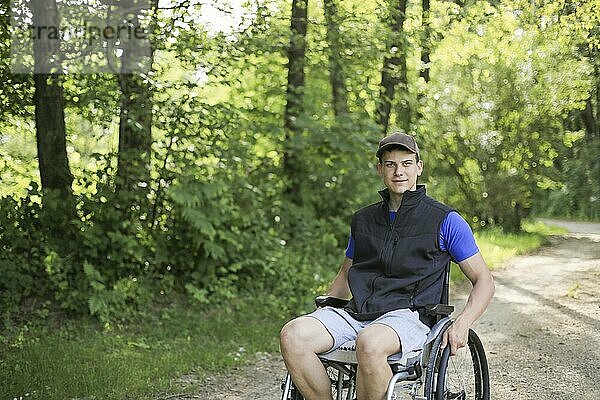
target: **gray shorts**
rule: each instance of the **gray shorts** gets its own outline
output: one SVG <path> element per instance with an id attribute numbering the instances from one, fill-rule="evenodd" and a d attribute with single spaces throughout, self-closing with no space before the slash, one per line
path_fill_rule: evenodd
<path id="1" fill-rule="evenodd" d="M 325 353 L 328 353 L 337 349 L 344 343 L 351 340 L 355 340 L 360 331 L 371 324 L 376 323 L 385 325 L 393 329 L 399 337 L 403 353 L 421 350 L 426 341 L 430 328 L 420 321 L 418 312 L 407 309 L 402 309 L 391 311 L 374 320 L 366 321 L 359 321 L 353 318 L 349 313 L 342 309 L 329 307 L 324 307 L 316 310 L 306 316 L 314 318 L 321 322 L 334 339 L 334 344 L 332 348 Z"/>

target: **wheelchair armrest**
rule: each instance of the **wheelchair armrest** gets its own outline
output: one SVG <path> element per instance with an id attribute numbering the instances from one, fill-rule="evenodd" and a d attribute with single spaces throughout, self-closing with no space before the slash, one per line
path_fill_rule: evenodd
<path id="1" fill-rule="evenodd" d="M 427 306 L 425 310 L 426 315 L 431 316 L 449 316 L 454 310 L 454 306 L 450 305 L 442 304 L 436 304 L 438 305 Z"/>
<path id="2" fill-rule="evenodd" d="M 315 298 L 315 304 L 317 308 L 326 307 L 326 306 L 330 306 L 334 308 L 342 308 L 346 306 L 348 302 L 348 300 L 343 299 L 330 296 L 319 296 Z"/>

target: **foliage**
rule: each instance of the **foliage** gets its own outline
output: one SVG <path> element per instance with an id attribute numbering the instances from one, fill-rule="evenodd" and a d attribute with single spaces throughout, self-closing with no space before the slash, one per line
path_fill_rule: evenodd
<path id="1" fill-rule="evenodd" d="M 289 318 L 312 309 L 314 293 L 308 293 L 301 289 L 330 279 L 336 271 L 332 268 L 316 277 L 313 262 L 322 262 L 317 252 L 339 246 L 331 236 L 316 241 L 317 249 L 306 248 L 303 260 L 286 257 L 288 272 L 280 277 L 286 281 L 289 292 L 270 293 L 266 291 L 240 296 L 224 306 L 217 307 L 197 303 L 194 299 L 183 300 L 181 296 L 170 297 L 170 304 L 153 308 L 153 312 L 109 329 L 104 325 L 88 318 L 78 318 L 67 321 L 50 316 L 38 317 L 38 322 L 30 322 L 17 326 L 6 324 L 0 336 L 0 378 L 4 384 L 0 387 L 0 398 L 26 397 L 31 399 L 102 398 L 153 398 L 191 392 L 209 376 L 218 371 L 226 371 L 243 363 L 252 361 L 266 352 L 274 353 L 278 350 L 277 336 L 280 328 Z M 496 229 L 478 235 L 478 243 L 486 255 L 491 253 L 487 249 L 494 249 L 494 254 L 506 258 L 515 254 L 515 242 L 519 245 L 518 253 L 531 250 L 543 242 L 541 234 L 546 233 L 548 228 L 539 224 L 527 223 L 530 233 L 506 235 Z M 487 259 L 498 267 L 501 258 Z M 288 298 L 292 299 L 293 309 L 285 307 Z M 281 250 L 291 254 L 284 245 Z"/>
<path id="2" fill-rule="evenodd" d="M 559 184 L 555 190 L 548 190 L 538 194 L 536 208 L 538 213 L 563 217 L 598 220 L 600 216 L 600 187 L 597 183 L 600 179 L 600 161 L 598 157 L 600 150 L 600 56 L 600 3 L 596 1 L 587 1 L 580 4 L 560 1 L 544 4 L 543 11 L 548 17 L 543 21 L 555 41 L 561 42 L 569 37 L 571 41 L 571 52 L 569 56 L 588 66 L 591 86 L 583 98 L 586 105 L 579 110 L 575 110 L 562 117 L 565 129 L 564 148 L 560 151 L 555 163 Z"/>
<path id="3" fill-rule="evenodd" d="M 49 218 L 61 203 L 40 188 L 31 76 L 10 73 L 9 1 L 1 2 L 0 121 L 0 267 L 0 303 L 12 319 L 18 310 L 40 315 L 56 309 L 69 315 L 93 314 L 109 329 L 149 312 L 153 305 L 167 303 L 180 295 L 204 306 L 221 305 L 253 291 L 286 313 L 308 308 L 312 294 L 326 286 L 340 264 L 353 210 L 378 200 L 374 151 L 382 130 L 375 123 L 384 58 L 391 38 L 398 35 L 387 26 L 387 9 L 381 1 L 336 1 L 339 39 L 328 43 L 325 12 L 320 3 L 310 2 L 302 109 L 295 121 L 296 134 L 286 139 L 283 116 L 286 104 L 287 53 L 290 40 L 290 4 L 279 0 L 257 0 L 240 7 L 232 27 L 212 28 L 201 17 L 209 5 L 197 1 L 173 2 L 173 7 L 157 10 L 152 37 L 154 63 L 143 84 L 151 101 L 152 142 L 148 168 L 142 191 L 118 190 L 119 131 L 122 89 L 116 74 L 67 75 L 63 76 L 67 146 L 76 216 L 58 225 Z M 517 231 L 530 212 L 598 219 L 598 137 L 590 134 L 589 118 L 598 122 L 597 1 L 535 3 L 513 0 L 506 2 L 431 2 L 430 37 L 424 37 L 420 2 L 408 3 L 402 46 L 407 57 L 406 86 L 393 101 L 392 121 L 412 121 L 404 128 L 417 135 L 422 150 L 429 193 L 461 211 L 474 226 Z M 331 65 L 341 68 L 347 93 L 347 113 L 335 113 L 329 77 Z M 284 176 L 284 153 L 291 151 L 296 155 L 294 176 Z M 421 43 L 429 43 L 432 65 L 421 66 Z M 298 198 L 287 199 L 283 191 L 294 182 Z M 418 74 L 423 67 L 430 67 L 431 79 L 427 84 Z M 340 59 L 331 64 L 329 46 L 335 46 Z M 147 115 L 147 109 L 129 112 Z"/>
<path id="4" fill-rule="evenodd" d="M 434 60 L 434 74 L 444 78 L 436 80 L 431 89 L 433 93 L 429 107 L 429 126 L 444 127 L 440 136 L 433 137 L 424 131 L 426 145 L 430 147 L 435 157 L 431 180 L 435 187 L 445 177 L 450 177 L 449 185 L 443 185 L 440 195 L 472 217 L 474 222 L 483 224 L 496 223 L 514 232 L 520 228 L 521 219 L 527 216 L 532 206 L 532 198 L 537 191 L 559 187 L 554 166 L 555 159 L 578 139 L 578 134 L 564 130 L 561 118 L 572 111 L 584 108 L 590 85 L 590 66 L 582 60 L 574 59 L 567 53 L 573 45 L 570 37 L 560 38 L 523 22 L 512 6 L 494 8 L 482 1 L 478 6 L 472 7 L 465 20 L 454 24 L 454 29 L 447 34 L 435 56 L 445 59 L 443 75 Z M 495 46 L 488 46 L 494 40 Z"/>

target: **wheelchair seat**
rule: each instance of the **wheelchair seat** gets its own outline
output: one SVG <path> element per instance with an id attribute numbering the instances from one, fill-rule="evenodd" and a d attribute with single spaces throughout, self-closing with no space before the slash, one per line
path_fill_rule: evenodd
<path id="1" fill-rule="evenodd" d="M 326 353 L 320 354 L 319 357 L 321 360 L 338 362 L 350 364 L 357 364 L 355 340 L 344 342 L 338 349 Z M 392 366 L 413 366 L 416 362 L 420 362 L 423 349 L 419 349 L 406 353 L 403 352 L 397 353 L 388 357 L 388 363 Z M 434 340 L 439 334 L 444 325 L 450 319 L 447 317 L 438 322 L 429 332 L 423 348 L 429 348 Z"/>
<path id="2" fill-rule="evenodd" d="M 337 349 L 330 352 L 318 355 L 321 360 L 340 362 L 350 364 L 357 364 L 355 341 L 351 340 L 344 343 Z M 411 362 L 418 361 L 421 349 L 409 352 L 406 354 L 401 352 L 388 357 L 388 364 L 393 365 L 397 364 L 404 365 L 411 364 Z"/>

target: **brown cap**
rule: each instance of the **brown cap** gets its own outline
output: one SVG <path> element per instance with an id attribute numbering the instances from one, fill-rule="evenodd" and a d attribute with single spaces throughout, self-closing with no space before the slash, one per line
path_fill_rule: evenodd
<path id="1" fill-rule="evenodd" d="M 379 147 L 377 151 L 376 156 L 379 158 L 383 152 L 387 149 L 392 146 L 404 146 L 407 150 L 416 154 L 420 157 L 419 150 L 416 141 L 412 136 L 402 133 L 394 133 L 382 139 L 379 143 Z"/>

